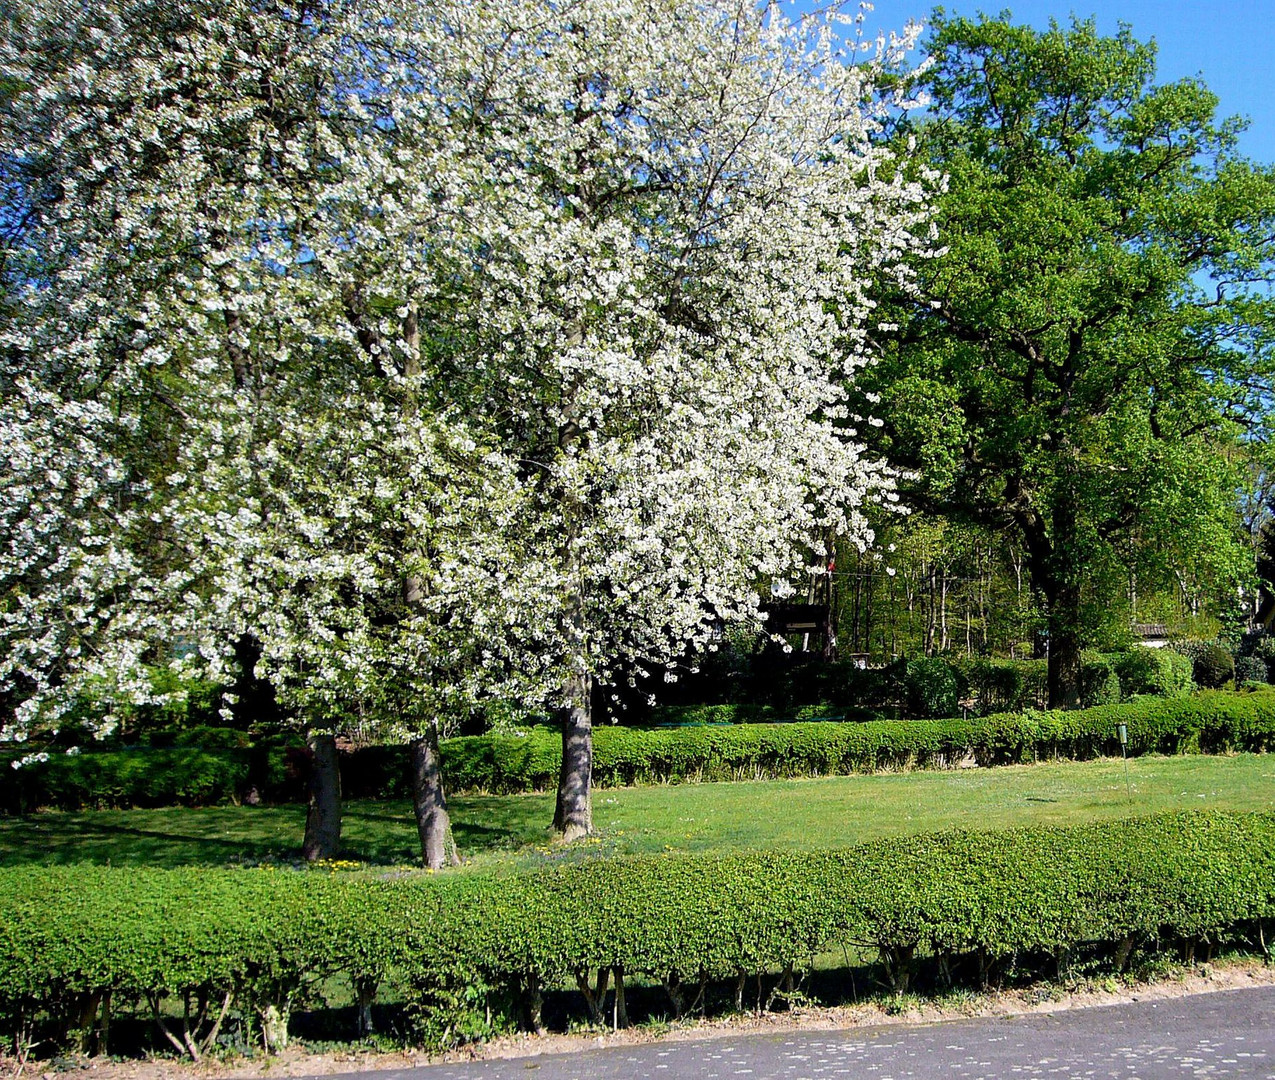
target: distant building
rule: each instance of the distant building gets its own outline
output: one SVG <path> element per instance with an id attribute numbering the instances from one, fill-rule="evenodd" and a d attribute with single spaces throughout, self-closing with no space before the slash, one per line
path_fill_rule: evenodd
<path id="1" fill-rule="evenodd" d="M 1150 648 L 1163 648 L 1169 644 L 1168 627 L 1164 624 L 1147 624 L 1135 624 L 1131 627 L 1134 636 L 1142 646 Z"/>

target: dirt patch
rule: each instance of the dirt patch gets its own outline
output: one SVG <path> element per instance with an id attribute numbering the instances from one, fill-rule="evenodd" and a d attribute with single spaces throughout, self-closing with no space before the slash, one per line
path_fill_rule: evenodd
<path id="1" fill-rule="evenodd" d="M 1009 991 L 972 994 L 955 999 L 908 1000 L 905 1005 L 868 1004 L 830 1008 L 806 1007 L 789 1012 L 686 1021 L 658 1029 L 642 1027 L 618 1032 L 505 1036 L 458 1052 L 433 1055 L 417 1052 L 374 1053 L 354 1050 L 317 1053 L 298 1046 L 270 1059 L 185 1063 L 166 1058 L 119 1062 L 92 1059 L 79 1062 L 71 1069 L 50 1070 L 47 1062 L 32 1062 L 20 1074 L 12 1060 L 0 1058 L 0 1075 L 56 1080 L 66 1076 L 90 1077 L 94 1080 L 254 1080 L 397 1069 L 449 1062 L 517 1058 L 664 1041 L 684 1041 L 734 1037 L 749 1033 L 831 1030 L 924 1023 L 964 1018 L 1040 1013 L 1171 998 L 1240 988 L 1275 985 L 1275 968 L 1253 959 L 1198 967 L 1148 983 L 1088 984 L 1070 990 L 1047 984 Z"/>

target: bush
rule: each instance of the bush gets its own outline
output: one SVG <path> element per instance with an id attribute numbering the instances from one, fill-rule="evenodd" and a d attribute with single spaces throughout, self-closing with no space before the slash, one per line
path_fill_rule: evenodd
<path id="1" fill-rule="evenodd" d="M 596 728 L 594 734 L 594 781 L 598 786 L 845 774 L 890 769 L 952 767 L 964 762 L 991 765 L 1118 754 L 1117 724 L 1128 724 L 1129 753 L 1260 751 L 1275 748 L 1275 695 L 1205 692 L 1180 698 L 1155 698 L 1076 711 L 1029 711 L 963 719 L 723 724 L 668 729 Z M 51 758 L 48 763 L 18 770 L 5 788 L 10 810 L 59 807 L 185 804 L 241 798 L 253 786 L 265 800 L 305 799 L 305 758 L 297 747 L 214 751 L 144 750 Z M 453 738 L 440 746 L 447 790 L 510 793 L 549 789 L 557 782 L 562 736 L 550 726 L 525 731 Z M 349 798 L 407 798 L 411 793 L 405 749 L 400 746 L 374 746 L 342 756 L 343 787 Z"/>
<path id="2" fill-rule="evenodd" d="M 1210 644 L 1200 651 L 1194 662 L 1194 680 L 1200 687 L 1210 689 L 1219 689 L 1235 678 L 1235 664 L 1231 653 L 1220 644 Z"/>
<path id="3" fill-rule="evenodd" d="M 1185 656 L 1172 650 L 1137 647 L 1110 657 L 1119 679 L 1122 698 L 1128 699 L 1138 695 L 1151 694 L 1163 696 L 1176 696 L 1193 690 L 1193 662 Z"/>
<path id="4" fill-rule="evenodd" d="M 980 716 L 998 712 L 1021 711 L 1028 708 L 1044 708 L 1047 704 L 1047 676 L 1048 662 L 1044 660 L 999 660 L 980 658 L 971 660 L 959 659 L 951 661 L 951 666 L 975 701 L 975 708 Z"/>
<path id="5" fill-rule="evenodd" d="M 1167 647 L 1172 651 L 1184 656 L 1194 664 L 1195 660 L 1210 646 L 1219 644 L 1215 641 L 1189 638 L 1171 642 Z"/>
<path id="6" fill-rule="evenodd" d="M 931 951 L 956 978 L 974 977 L 997 959 L 1039 971 L 1069 950 L 1085 948 L 1108 970 L 1118 970 L 1134 940 L 1171 947 L 1224 933 L 1259 935 L 1260 921 L 1275 914 L 1275 816 L 1196 812 L 1070 828 L 1041 827 L 998 833 L 957 832 L 884 840 L 841 851 L 658 855 L 575 862 L 524 873 L 443 875 L 382 880 L 310 872 L 110 869 L 94 867 L 0 870 L 0 1023 L 11 1032 L 91 1024 L 103 995 L 142 1001 L 168 996 L 234 1000 L 248 1014 L 282 1016 L 321 980 L 344 974 L 369 993 L 387 978 L 403 989 L 420 1031 L 434 1042 L 460 1042 L 531 1020 L 540 991 L 611 967 L 665 986 L 678 1012 L 682 979 L 736 979 L 805 966 L 811 957 L 865 944 L 879 949 L 898 988 L 917 950 Z"/>
<path id="7" fill-rule="evenodd" d="M 909 716 L 925 718 L 954 717 L 959 711 L 957 680 L 946 661 L 936 657 L 923 657 L 908 661 L 903 681 Z"/>
<path id="8" fill-rule="evenodd" d="M 1172 699 L 1151 698 L 1134 703 L 1067 712 L 1055 711 L 1002 714 L 982 718 L 842 723 L 739 724 L 668 730 L 600 728 L 594 732 L 594 779 L 599 786 L 630 784 L 838 774 L 918 767 L 950 767 L 965 761 L 989 765 L 1119 754 L 1115 735 L 1119 722 L 1128 724 L 1131 754 L 1158 752 L 1263 750 L 1275 745 L 1275 702 L 1263 696 L 1213 692 Z M 556 781 L 560 758 L 560 735 L 550 728 L 538 728 L 520 735 L 496 735 L 448 740 L 442 744 L 443 763 L 450 789 L 507 792 L 549 789 Z"/>
<path id="9" fill-rule="evenodd" d="M 674 727 L 685 726 L 699 726 L 707 724 L 756 723 L 776 722 L 783 719 L 783 714 L 773 706 L 748 704 L 700 704 L 702 705 L 660 706 L 652 709 L 651 720 L 654 725 Z"/>
<path id="10" fill-rule="evenodd" d="M 171 805 L 201 806 L 241 800 L 252 793 L 271 802 L 303 797 L 306 762 L 300 746 L 265 744 L 250 748 L 203 749 L 191 747 L 84 752 L 77 755 L 53 753 L 46 762 L 30 764 L 16 771 L 6 765 L 5 809 L 11 812 L 47 807 L 58 809 L 152 807 Z"/>
<path id="11" fill-rule="evenodd" d="M 171 728 L 153 731 L 145 737 L 144 743 L 154 748 L 193 747 L 203 749 L 247 749 L 252 745 L 253 739 L 249 732 L 232 728 L 200 725 L 189 729 Z"/>
<path id="12" fill-rule="evenodd" d="M 1253 643 L 1252 655 L 1266 665 L 1266 682 L 1275 683 L 1275 638 L 1268 634 L 1264 634 Z"/>
<path id="13" fill-rule="evenodd" d="M 1121 699 L 1121 688 L 1118 676 L 1111 662 L 1105 657 L 1094 657 L 1082 663 L 1080 679 L 1080 695 L 1082 707 L 1087 708 L 1118 704 Z"/>
<path id="14" fill-rule="evenodd" d="M 1268 683 L 1268 671 L 1265 662 L 1260 658 L 1252 656 L 1237 658 L 1234 667 L 1234 679 L 1237 686 L 1247 682 Z"/>

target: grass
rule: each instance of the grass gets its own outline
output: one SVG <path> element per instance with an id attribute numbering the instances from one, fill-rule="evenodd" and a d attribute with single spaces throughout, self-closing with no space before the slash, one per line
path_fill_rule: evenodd
<path id="1" fill-rule="evenodd" d="M 1071 824 L 1179 809 L 1275 810 L 1275 754 L 1273 755 L 1143 757 L 1128 761 L 1132 800 L 1126 793 L 1124 766 L 1119 759 L 980 769 L 792 780 L 595 790 L 593 812 L 599 836 L 569 855 L 552 846 L 547 828 L 553 808 L 551 795 L 465 796 L 450 800 L 456 836 L 462 854 L 475 866 L 517 865 L 585 854 L 844 846 L 878 837 L 951 828 L 1001 829 L 1030 824 Z M 23 818 L 0 818 L 0 865 L 44 865 L 83 862 L 118 865 L 213 866 L 296 861 L 304 822 L 304 806 L 288 806 L 41 813 Z M 418 856 L 414 821 L 407 803 L 360 801 L 345 806 L 344 857 L 375 866 L 414 864 Z"/>

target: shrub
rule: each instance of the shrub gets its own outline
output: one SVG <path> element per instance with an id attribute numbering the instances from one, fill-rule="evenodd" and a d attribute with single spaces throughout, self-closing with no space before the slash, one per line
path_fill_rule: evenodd
<path id="1" fill-rule="evenodd" d="M 300 747 L 266 744 L 244 749 L 182 747 L 85 752 L 75 755 L 51 754 L 46 762 L 29 765 L 17 770 L 6 768 L 5 809 L 15 811 L 49 807 L 57 809 L 151 807 L 170 805 L 209 805 L 238 800 L 252 792 L 269 801 L 302 797 L 305 765 Z"/>
<path id="2" fill-rule="evenodd" d="M 1172 651 L 1184 656 L 1193 662 L 1208 648 L 1218 642 L 1192 638 L 1188 638 L 1171 642 L 1167 647 Z"/>
<path id="3" fill-rule="evenodd" d="M 971 660 L 958 659 L 951 662 L 953 669 L 964 682 L 968 692 L 975 700 L 975 708 L 980 715 L 1045 707 L 1047 703 L 1047 660 L 999 660 L 979 658 Z"/>
<path id="4" fill-rule="evenodd" d="M 1185 656 L 1172 650 L 1137 647 L 1110 657 L 1119 679 L 1121 695 L 1126 699 L 1145 694 L 1176 696 L 1190 691 L 1193 687 L 1193 662 Z"/>
<path id="5" fill-rule="evenodd" d="M 1105 657 L 1095 657 L 1082 663 L 1080 681 L 1080 694 L 1082 706 L 1086 708 L 1118 704 L 1121 699 L 1121 688 L 1118 676 L 1111 662 Z"/>
<path id="6" fill-rule="evenodd" d="M 197 726 L 189 729 L 175 728 L 152 731 L 145 739 L 145 743 L 153 748 L 194 747 L 202 749 L 246 749 L 254 743 L 252 737 L 248 732 L 232 728 L 212 726 Z"/>
<path id="7" fill-rule="evenodd" d="M 1268 683 L 1268 672 L 1266 664 L 1263 660 L 1255 656 L 1237 658 L 1234 667 L 1234 679 L 1237 685 L 1248 682 L 1263 683 Z"/>
<path id="8" fill-rule="evenodd" d="M 1194 680 L 1202 688 L 1219 689 L 1235 678 L 1235 664 L 1231 653 L 1222 645 L 1214 643 L 1201 650 L 1194 662 Z"/>
<path id="9" fill-rule="evenodd" d="M 937 657 L 922 657 L 907 662 L 904 680 L 907 708 L 909 716 L 925 718 L 952 717 L 959 713 L 957 680 L 947 662 Z"/>
<path id="10" fill-rule="evenodd" d="M 652 710 L 651 719 L 656 726 L 699 726 L 707 724 L 753 723 L 775 722 L 783 718 L 783 714 L 773 706 L 750 704 L 716 704 L 709 705 L 658 706 Z"/>
<path id="11" fill-rule="evenodd" d="M 957 979 L 998 960 L 1049 967 L 1067 951 L 1086 947 L 1108 970 L 1119 967 L 1133 939 L 1170 946 L 1226 933 L 1259 935 L 1260 922 L 1275 913 L 1275 816 L 1196 812 L 1068 828 L 1039 827 L 1005 832 L 956 832 L 883 840 L 840 851 L 679 854 L 578 861 L 523 873 L 442 875 L 381 880 L 312 872 L 108 869 L 95 867 L 0 870 L 0 1023 L 10 1031 L 91 1023 L 103 996 L 144 1001 L 170 996 L 236 1001 L 243 1010 L 282 1017 L 319 981 L 342 973 L 366 989 L 390 978 L 404 990 L 421 1032 L 435 1042 L 463 1042 L 532 1018 L 541 987 L 578 981 L 600 969 L 615 969 L 665 985 L 677 1011 L 684 979 L 739 979 L 788 970 L 851 945 L 874 945 L 891 964 L 896 987 L 918 949 L 932 952 Z"/>
<path id="12" fill-rule="evenodd" d="M 1028 711 L 962 719 L 764 724 L 721 724 L 667 729 L 599 728 L 594 731 L 594 781 L 598 786 L 844 774 L 889 769 L 950 767 L 966 761 L 992 765 L 1051 759 L 1084 759 L 1120 751 L 1114 737 L 1119 722 L 1128 724 L 1130 753 L 1261 751 L 1275 747 L 1275 694 L 1202 693 L 1176 698 L 1155 698 L 1076 711 Z M 51 806 L 162 805 L 165 801 L 192 803 L 242 797 L 250 784 L 266 799 L 304 799 L 304 762 L 298 749 L 277 748 L 215 751 L 147 750 L 51 758 L 48 763 L 12 772 L 15 782 L 2 786 L 11 810 Z M 557 782 L 562 736 L 552 727 L 537 727 L 525 731 L 453 738 L 441 744 L 447 790 L 509 793 L 549 789 Z M 344 792 L 351 798 L 407 798 L 410 794 L 406 752 L 401 746 L 374 746 L 342 756 Z M 200 788 L 181 779 L 190 775 L 219 777 Z"/>
<path id="13" fill-rule="evenodd" d="M 1266 665 L 1266 677 L 1265 681 L 1275 683 L 1275 638 L 1269 634 L 1264 634 L 1253 643 L 1252 655 Z"/>
<path id="14" fill-rule="evenodd" d="M 1241 750 L 1262 750 L 1275 745 L 1275 703 L 1264 696 L 1214 692 L 1172 699 L 1152 698 L 1133 703 L 1082 710 L 1000 714 L 982 718 L 838 723 L 740 724 L 664 730 L 607 727 L 594 730 L 594 779 L 598 785 L 836 774 L 916 767 L 949 767 L 969 759 L 988 766 L 1056 758 L 1087 758 L 1120 751 L 1114 737 L 1119 722 L 1129 726 L 1130 753 Z M 560 758 L 560 734 L 548 727 L 517 735 L 493 735 L 445 741 L 442 745 L 443 766 L 451 789 L 502 792 L 548 789 L 556 782 Z"/>

